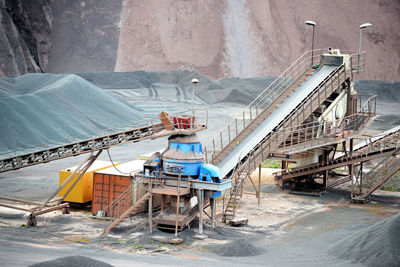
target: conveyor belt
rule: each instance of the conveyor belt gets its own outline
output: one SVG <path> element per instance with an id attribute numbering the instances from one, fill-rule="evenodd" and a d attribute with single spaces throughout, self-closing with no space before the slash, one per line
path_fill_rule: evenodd
<path id="1" fill-rule="evenodd" d="M 158 118 L 138 123 L 129 129 L 123 130 L 109 130 L 111 133 L 86 139 L 79 139 L 75 141 L 57 145 L 49 146 L 45 145 L 31 148 L 19 151 L 14 151 L 0 155 L 0 173 L 21 168 L 74 156 L 104 149 L 117 145 L 124 144 L 130 142 L 138 142 L 147 139 L 151 139 L 178 134 L 191 134 L 206 129 L 206 125 L 207 119 L 205 119 L 205 124 L 203 124 L 204 117 L 199 123 L 199 116 L 196 116 L 196 120 L 194 125 L 186 129 L 181 129 L 175 128 L 171 130 L 167 130 Z M 171 121 L 174 116 L 178 116 L 182 114 L 169 115 Z"/>
<path id="2" fill-rule="evenodd" d="M 218 165 L 221 170 L 223 176 L 227 175 L 237 164 L 241 160 L 255 147 L 291 113 L 297 106 L 301 104 L 304 99 L 328 77 L 328 76 L 339 68 L 339 66 L 324 65 L 302 84 L 295 92 L 273 111 L 271 115 L 256 128 L 233 149 Z"/>

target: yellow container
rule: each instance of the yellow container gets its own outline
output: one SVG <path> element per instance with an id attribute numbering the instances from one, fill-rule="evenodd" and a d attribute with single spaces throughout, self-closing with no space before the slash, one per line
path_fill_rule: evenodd
<path id="1" fill-rule="evenodd" d="M 64 200 L 64 201 L 78 203 L 84 203 L 92 200 L 93 184 L 93 172 L 108 168 L 112 166 L 112 162 L 106 161 L 96 160 L 75 186 Z M 61 186 L 68 178 L 74 171 L 78 166 L 75 166 L 70 168 L 64 169 L 59 172 L 59 185 Z M 59 197 L 62 197 L 69 189 L 73 184 L 76 179 L 71 180 L 59 193 Z M 80 174 L 76 174 L 75 177 L 77 178 Z M 119 165 L 119 163 L 115 163 L 115 165 Z"/>

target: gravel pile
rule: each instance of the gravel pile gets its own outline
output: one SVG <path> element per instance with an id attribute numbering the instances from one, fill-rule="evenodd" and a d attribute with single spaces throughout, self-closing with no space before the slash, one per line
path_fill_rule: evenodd
<path id="1" fill-rule="evenodd" d="M 116 72 L 96 73 L 61 74 L 27 74 L 13 78 L 9 77 L 0 79 L 0 122 L 3 127 L 0 128 L 0 153 L 20 149 L 24 149 L 47 143 L 51 146 L 69 142 L 76 136 L 85 136 L 77 139 L 85 139 L 99 135 L 98 130 L 107 129 L 155 117 L 163 110 L 173 113 L 182 111 L 183 103 L 189 104 L 191 100 L 192 86 L 191 82 L 192 78 L 197 78 L 201 81 L 196 87 L 196 98 L 208 104 L 224 102 L 247 104 L 253 100 L 256 95 L 267 86 L 272 78 L 256 78 L 250 79 L 226 78 L 215 82 L 195 71 L 177 70 L 150 72 L 141 71 L 120 73 Z"/>
<path id="2" fill-rule="evenodd" d="M 254 246 L 248 241 L 245 239 L 239 239 L 237 240 L 233 240 L 223 245 L 217 245 L 213 247 L 212 247 L 211 251 L 221 256 L 232 257 L 239 257 L 254 256 L 259 255 L 263 253 L 263 250 Z"/>
<path id="3" fill-rule="evenodd" d="M 330 251 L 336 256 L 358 262 L 368 266 L 399 266 L 400 260 L 400 214 L 399 214 L 360 230 L 352 234 L 333 246 Z"/>
<path id="4" fill-rule="evenodd" d="M 0 152 L 25 148 L 51 142 L 55 144 L 69 142 L 73 137 L 84 135 L 86 138 L 101 135 L 97 130 L 112 128 L 144 119 L 138 111 L 132 106 L 104 90 L 75 75 L 35 74 L 29 74 L 18 77 L 0 79 L 0 123 L 3 127 L 0 127 Z"/>
<path id="5" fill-rule="evenodd" d="M 363 96 L 364 101 L 370 96 L 377 95 L 377 113 L 380 115 L 379 120 L 374 121 L 369 127 L 373 129 L 380 130 L 386 130 L 391 128 L 400 124 L 400 113 L 398 108 L 398 104 L 400 101 L 400 82 L 382 81 L 359 80 L 355 82 L 355 88 L 358 93 L 367 95 L 369 96 Z"/>
<path id="6" fill-rule="evenodd" d="M 220 79 L 215 82 L 195 71 L 181 70 L 170 70 L 166 71 L 147 72 L 143 71 L 127 72 L 86 73 L 76 74 L 95 85 L 101 88 L 111 90 L 134 90 L 138 95 L 165 100 L 180 102 L 191 99 L 192 86 L 191 80 L 196 77 L 200 82 L 196 87 L 195 95 L 203 101 L 210 104 L 221 102 L 248 104 L 276 78 L 274 77 L 246 78 L 239 78 L 233 77 Z M 127 92 L 123 93 L 119 94 L 127 94 Z"/>
<path id="7" fill-rule="evenodd" d="M 69 256 L 67 257 L 63 257 L 53 260 L 30 265 L 32 267 L 67 267 L 65 266 L 72 267 L 109 267 L 113 266 L 104 262 L 87 257 L 81 256 Z"/>

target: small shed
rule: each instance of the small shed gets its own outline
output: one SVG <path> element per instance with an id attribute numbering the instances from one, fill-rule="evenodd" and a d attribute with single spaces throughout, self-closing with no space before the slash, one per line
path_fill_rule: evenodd
<path id="1" fill-rule="evenodd" d="M 107 207 L 106 216 L 111 217 L 117 217 L 130 207 L 136 203 L 145 193 L 143 186 L 134 186 L 134 175 L 143 170 L 144 160 L 134 160 L 114 167 L 114 166 L 95 172 L 93 178 L 93 190 L 92 213 L 95 216 L 99 211 L 103 212 Z M 145 211 L 145 207 L 138 209 L 137 213 Z M 120 203 L 114 203 L 118 201 Z"/>

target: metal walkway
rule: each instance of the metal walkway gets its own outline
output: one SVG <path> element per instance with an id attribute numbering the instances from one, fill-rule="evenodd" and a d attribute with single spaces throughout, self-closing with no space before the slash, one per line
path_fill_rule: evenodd
<path id="1" fill-rule="evenodd" d="M 306 97 L 331 74 L 338 69 L 338 66 L 322 66 L 319 70 L 318 70 L 298 88 L 296 90 L 293 94 L 274 110 L 270 116 L 266 119 L 244 138 L 218 165 L 220 168 L 223 175 L 227 174 L 235 167 L 239 160 L 241 160 L 283 121 L 304 99 Z"/>
<path id="2" fill-rule="evenodd" d="M 293 64 L 266 89 L 244 110 L 242 118 L 237 118 L 230 123 L 209 142 L 204 147 L 206 155 L 206 161 L 216 165 L 220 168 L 223 175 L 235 180 L 239 177 L 240 183 L 244 185 L 246 177 L 262 163 L 269 156 L 274 147 L 276 148 L 279 143 L 271 143 L 279 137 L 277 133 L 280 129 L 287 127 L 296 128 L 309 121 L 310 116 L 319 109 L 324 102 L 330 98 L 335 98 L 342 89 L 350 85 L 344 81 L 351 76 L 353 69 L 352 59 L 354 55 L 350 56 L 350 64 L 346 67 L 345 63 L 339 66 L 335 65 L 323 65 L 316 71 L 311 66 L 310 54 L 306 53 Z M 237 192 L 240 192 L 240 188 L 236 186 L 236 190 L 232 190 L 225 212 L 227 221 L 232 218 L 238 205 Z M 323 51 L 318 51 L 315 56 L 314 62 L 320 62 Z M 286 136 L 280 141 L 285 143 Z"/>
<path id="3" fill-rule="evenodd" d="M 367 202 L 371 194 L 381 186 L 400 170 L 400 159 L 398 154 L 400 150 L 400 148 L 398 148 L 395 150 L 378 163 L 364 176 L 360 179 L 361 183 L 359 186 L 357 193 L 353 192 L 352 197 L 352 202 L 361 203 Z"/>
<path id="4" fill-rule="evenodd" d="M 265 159 L 269 152 L 266 148 L 266 144 L 275 131 L 282 127 L 299 126 L 335 91 L 340 89 L 342 84 L 348 76 L 347 72 L 351 72 L 352 68 L 346 70 L 344 64 L 340 66 L 323 65 L 316 72 L 310 67 L 311 57 L 311 51 L 306 53 L 293 64 L 267 88 L 247 107 L 242 111 L 243 117 L 232 121 L 204 146 L 206 161 L 220 167 L 223 175 L 231 176 L 233 171 L 239 162 L 250 156 L 258 160 L 252 160 L 252 167 L 248 169 L 253 170 Z M 314 51 L 314 62 L 320 62 L 320 58 L 324 51 Z M 349 60 L 352 62 L 353 54 Z"/>
<path id="5" fill-rule="evenodd" d="M 353 164 L 357 164 L 376 159 L 392 155 L 393 153 L 397 154 L 398 152 L 400 132 L 400 127 L 396 127 L 369 139 L 369 141 L 362 142 L 353 148 L 356 148 L 351 152 L 347 152 L 347 153 L 328 161 L 290 169 L 286 169 L 279 172 L 274 173 L 275 177 L 279 184 L 281 186 L 287 182 L 296 178 L 300 178 L 304 176 L 329 170 Z M 329 187 L 336 186 L 347 181 L 351 181 L 350 177 L 344 177 L 330 184 Z"/>

